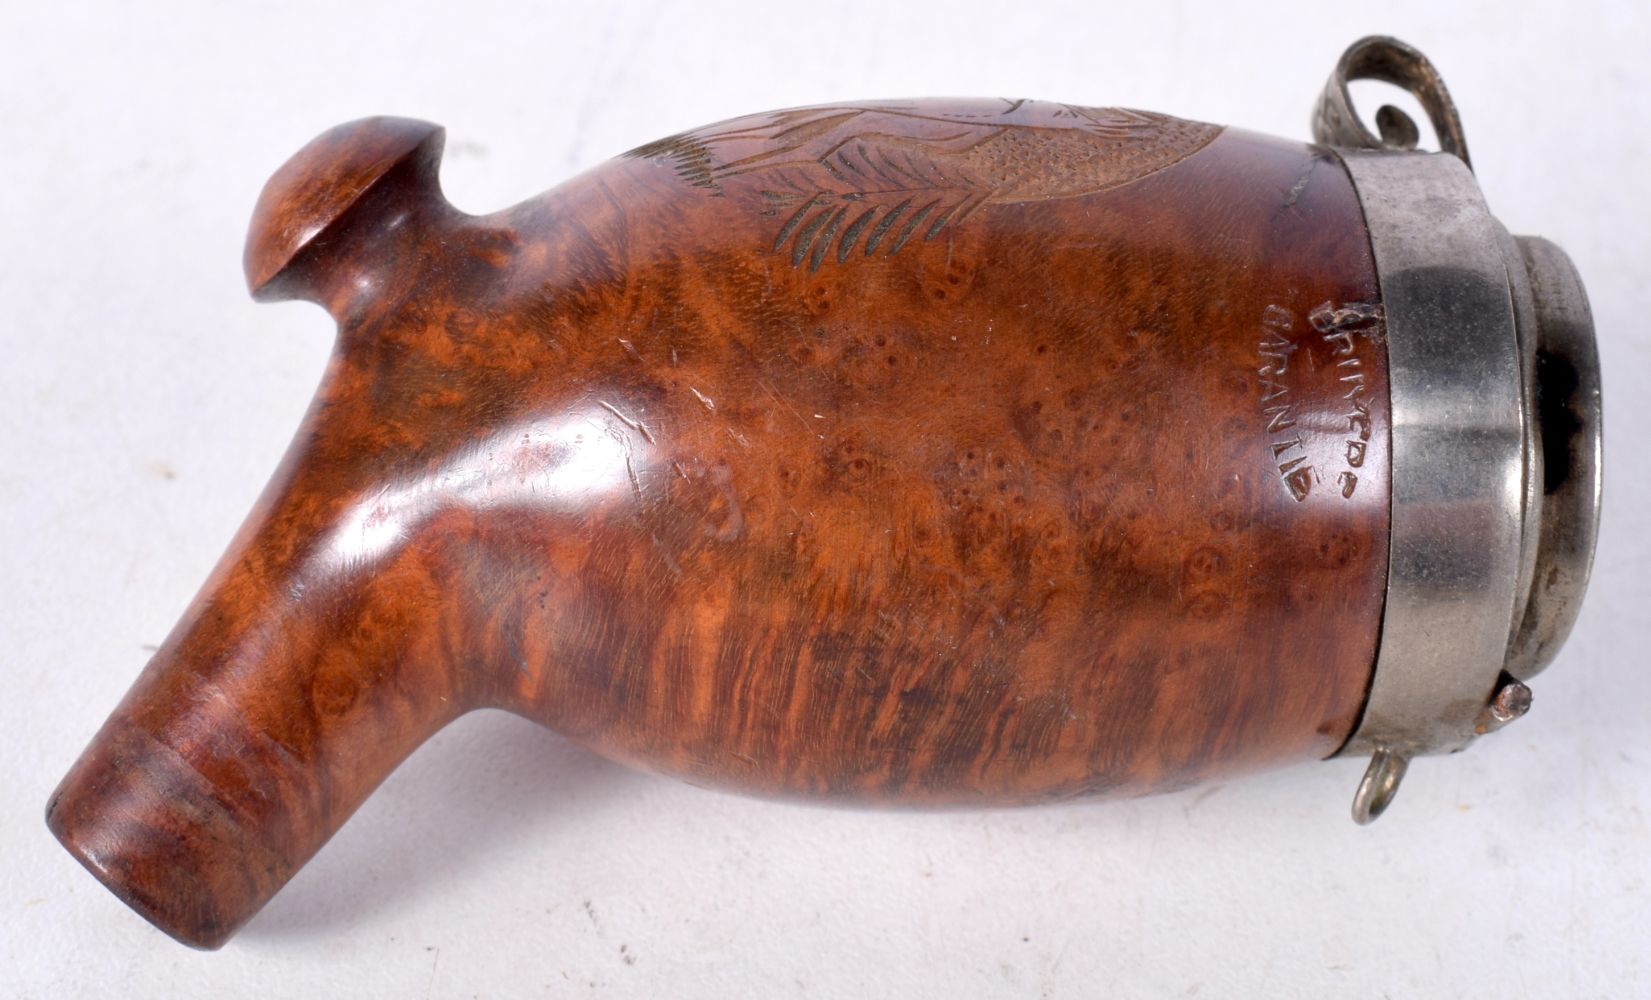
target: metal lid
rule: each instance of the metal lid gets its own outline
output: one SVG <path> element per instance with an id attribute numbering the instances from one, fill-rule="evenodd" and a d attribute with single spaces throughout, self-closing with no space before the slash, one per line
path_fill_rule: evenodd
<path id="1" fill-rule="evenodd" d="M 1529 283 L 1534 324 L 1534 356 L 1528 370 L 1536 448 L 1541 454 L 1540 494 L 1535 529 L 1529 536 L 1534 551 L 1526 602 L 1508 646 L 1505 670 L 1520 681 L 1530 680 L 1553 660 L 1576 620 L 1591 571 L 1598 531 L 1602 491 L 1602 413 L 1601 380 L 1594 326 L 1586 294 L 1575 267 L 1563 250 L 1544 238 L 1513 237 Z"/>

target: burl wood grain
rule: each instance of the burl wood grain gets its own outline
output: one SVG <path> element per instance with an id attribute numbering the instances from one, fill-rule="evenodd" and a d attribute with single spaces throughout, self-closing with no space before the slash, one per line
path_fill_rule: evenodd
<path id="1" fill-rule="evenodd" d="M 211 580 L 54 798 L 49 822 L 66 845 L 120 896 L 181 941 L 216 947 L 259 908 L 413 748 L 458 714 L 490 705 L 527 715 L 614 758 L 691 781 L 767 794 L 929 805 L 1021 803 L 1159 789 L 1334 752 L 1356 721 L 1372 667 L 1385 578 L 1388 472 L 1385 347 L 1367 235 L 1345 171 L 1322 150 L 1155 115 L 1024 102 L 960 101 L 817 108 L 754 116 L 650 144 L 506 212 L 471 218 L 446 205 L 435 182 L 442 133 L 423 123 L 378 118 L 340 127 L 305 149 L 270 182 L 254 218 L 246 265 L 256 294 L 321 301 L 340 321 L 336 353 L 290 453 Z"/>

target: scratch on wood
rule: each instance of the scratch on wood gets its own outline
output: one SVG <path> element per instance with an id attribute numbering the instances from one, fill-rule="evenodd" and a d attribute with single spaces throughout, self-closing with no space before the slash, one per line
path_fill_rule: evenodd
<path id="1" fill-rule="evenodd" d="M 655 439 L 646 424 L 639 420 L 625 415 L 614 406 L 606 401 L 598 400 L 599 404 L 610 412 L 625 425 L 640 433 L 651 444 L 656 443 Z"/>

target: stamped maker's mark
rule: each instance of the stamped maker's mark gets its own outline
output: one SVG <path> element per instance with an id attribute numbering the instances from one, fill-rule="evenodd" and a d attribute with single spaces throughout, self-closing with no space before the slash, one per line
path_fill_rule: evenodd
<path id="1" fill-rule="evenodd" d="M 1270 304 L 1262 313 L 1257 353 L 1261 363 L 1257 370 L 1260 409 L 1272 461 L 1280 480 L 1295 501 L 1304 502 L 1327 473 L 1343 500 L 1355 496 L 1373 432 L 1370 388 L 1361 347 L 1383 322 L 1381 306 L 1369 303 L 1334 304 L 1326 301 L 1309 312 L 1308 323 L 1325 360 L 1315 368 L 1316 381 L 1309 385 L 1299 363 L 1292 369 L 1292 362 L 1305 345 L 1297 337 L 1295 316 L 1286 308 Z M 1324 390 L 1322 370 L 1330 374 L 1329 390 L 1338 413 L 1334 419 L 1345 422 L 1327 470 L 1312 460 L 1321 450 L 1301 422 L 1304 407 L 1316 408 Z M 1309 338 L 1305 346 L 1311 351 L 1314 342 Z"/>
<path id="2" fill-rule="evenodd" d="M 1349 499 L 1354 495 L 1372 434 L 1369 387 L 1363 358 L 1358 349 L 1370 330 L 1381 323 L 1383 315 L 1380 305 L 1365 303 L 1352 303 L 1337 307 L 1326 301 L 1310 312 L 1308 322 L 1330 349 L 1342 411 L 1337 418 L 1346 421 L 1346 434 L 1342 446 L 1342 461 L 1345 466 L 1335 479 L 1342 497 Z"/>

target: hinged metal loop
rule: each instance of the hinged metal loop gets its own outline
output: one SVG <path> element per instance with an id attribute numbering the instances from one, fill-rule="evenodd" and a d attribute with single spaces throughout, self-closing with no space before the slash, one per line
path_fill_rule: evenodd
<path id="1" fill-rule="evenodd" d="M 1348 148 L 1400 150 L 1414 149 L 1420 136 L 1416 124 L 1402 110 L 1388 105 L 1378 110 L 1376 117 L 1382 135 L 1373 134 L 1357 114 L 1348 86 L 1351 80 L 1374 79 L 1400 87 L 1415 97 L 1426 111 L 1442 150 L 1455 156 L 1472 168 L 1458 112 L 1438 71 L 1420 51 L 1405 43 L 1387 36 L 1369 36 L 1354 43 L 1342 54 L 1315 107 L 1312 128 L 1314 139 L 1321 144 Z"/>
<path id="2" fill-rule="evenodd" d="M 1373 753 L 1368 767 L 1357 789 L 1352 808 L 1353 819 L 1360 825 L 1368 825 L 1384 812 L 1395 796 L 1408 767 L 1408 758 L 1382 746 Z"/>

